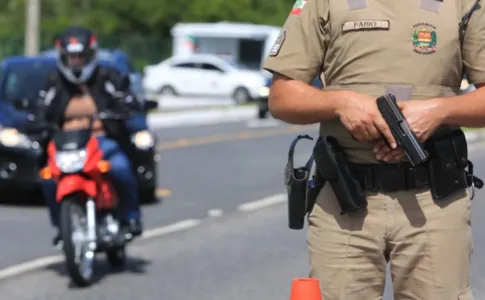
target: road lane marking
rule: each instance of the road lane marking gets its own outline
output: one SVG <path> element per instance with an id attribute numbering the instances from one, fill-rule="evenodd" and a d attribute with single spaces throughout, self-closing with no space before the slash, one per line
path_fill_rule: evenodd
<path id="1" fill-rule="evenodd" d="M 157 188 L 156 191 L 156 196 L 159 197 L 168 197 L 172 195 L 172 191 L 169 189 L 161 188 Z"/>
<path id="2" fill-rule="evenodd" d="M 283 123 L 277 120 L 273 119 L 262 119 L 264 120 L 257 119 L 253 119 L 249 121 L 248 121 L 246 125 L 249 128 L 258 128 L 277 127 L 282 125 Z"/>
<path id="3" fill-rule="evenodd" d="M 186 219 L 166 226 L 155 228 L 145 231 L 140 239 L 141 240 L 145 240 L 160 236 L 166 235 L 172 233 L 189 229 L 197 226 L 201 224 L 201 220 L 195 219 Z"/>
<path id="4" fill-rule="evenodd" d="M 221 209 L 210 209 L 207 214 L 208 216 L 212 218 L 219 217 L 223 215 L 223 210 Z"/>
<path id="5" fill-rule="evenodd" d="M 314 126 L 295 126 L 297 125 L 280 128 L 275 128 L 263 130 L 244 131 L 235 133 L 215 135 L 208 136 L 195 138 L 185 139 L 180 139 L 171 141 L 167 141 L 158 143 L 157 147 L 157 151 L 169 150 L 170 149 L 184 148 L 193 146 L 211 144 L 221 142 L 236 141 L 241 140 L 262 138 L 266 137 L 282 135 L 299 132 L 315 130 L 317 128 Z"/>
<path id="6" fill-rule="evenodd" d="M 63 255 L 55 255 L 43 257 L 22 263 L 5 268 L 0 270 L 0 281 L 5 279 L 34 271 L 43 268 L 47 267 L 54 264 L 61 263 L 65 260 Z M 154 228 L 149 230 L 146 230 L 143 234 L 138 240 L 146 240 L 165 235 L 173 233 L 190 229 L 200 225 L 201 220 L 195 219 L 187 219 L 166 226 Z"/>
<path id="7" fill-rule="evenodd" d="M 275 195 L 258 200 L 250 202 L 244 203 L 238 206 L 238 210 L 243 211 L 252 211 L 270 206 L 277 204 L 283 203 L 287 201 L 287 195 L 285 194 L 278 194 L 276 195 Z"/>
<path id="8" fill-rule="evenodd" d="M 0 270 L 0 280 L 3 280 L 7 278 L 16 276 L 21 274 L 26 273 L 52 265 L 57 263 L 61 263 L 64 259 L 64 257 L 60 255 L 50 256 L 40 258 L 9 267 Z"/>

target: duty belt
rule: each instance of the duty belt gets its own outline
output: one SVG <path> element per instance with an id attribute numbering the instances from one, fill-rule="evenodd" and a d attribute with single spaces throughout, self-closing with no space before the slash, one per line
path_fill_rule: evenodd
<path id="1" fill-rule="evenodd" d="M 394 192 L 402 190 L 409 190 L 429 186 L 429 171 L 428 164 L 413 167 L 410 165 L 375 165 L 353 164 L 351 168 L 354 172 L 359 183 L 363 189 L 370 191 L 375 191 Z"/>

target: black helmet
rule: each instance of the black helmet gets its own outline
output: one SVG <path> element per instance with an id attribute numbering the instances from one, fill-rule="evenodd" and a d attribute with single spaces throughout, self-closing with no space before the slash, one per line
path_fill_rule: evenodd
<path id="1" fill-rule="evenodd" d="M 94 71 L 97 64 L 97 40 L 92 31 L 86 28 L 78 27 L 70 27 L 60 34 L 56 40 L 57 56 L 57 64 L 58 68 L 66 78 L 66 79 L 75 84 L 85 83 L 90 78 Z"/>

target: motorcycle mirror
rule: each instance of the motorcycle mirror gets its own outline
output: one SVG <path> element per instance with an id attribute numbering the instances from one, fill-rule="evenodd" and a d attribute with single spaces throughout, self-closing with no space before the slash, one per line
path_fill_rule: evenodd
<path id="1" fill-rule="evenodd" d="M 153 110 L 158 108 L 158 102 L 153 100 L 145 100 L 144 106 L 146 111 Z"/>

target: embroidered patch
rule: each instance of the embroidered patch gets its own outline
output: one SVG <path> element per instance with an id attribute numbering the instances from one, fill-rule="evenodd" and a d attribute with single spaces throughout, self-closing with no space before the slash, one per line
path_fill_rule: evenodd
<path id="1" fill-rule="evenodd" d="M 413 32 L 412 36 L 413 40 L 413 51 L 419 54 L 431 54 L 436 52 L 437 39 L 436 28 L 435 26 L 428 23 L 418 23 L 413 26 Z"/>
<path id="2" fill-rule="evenodd" d="M 301 12 L 307 1 L 308 0 L 296 0 L 296 1 L 292 9 L 291 14 L 294 15 L 300 15 Z"/>
<path id="3" fill-rule="evenodd" d="M 351 21 L 345 22 L 342 26 L 342 31 L 345 32 L 363 30 L 370 30 L 374 29 L 389 30 L 390 26 L 390 21 L 388 20 L 357 20 L 355 21 Z"/>
<path id="4" fill-rule="evenodd" d="M 286 33 L 285 30 L 281 30 L 281 31 L 273 46 L 270 51 L 269 55 L 272 56 L 277 56 L 284 42 L 286 37 Z"/>

